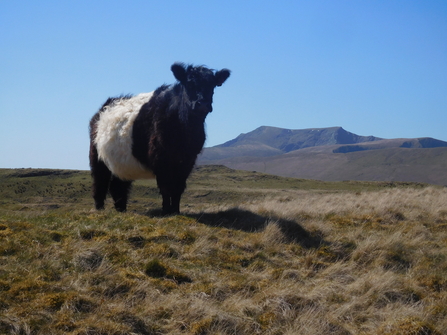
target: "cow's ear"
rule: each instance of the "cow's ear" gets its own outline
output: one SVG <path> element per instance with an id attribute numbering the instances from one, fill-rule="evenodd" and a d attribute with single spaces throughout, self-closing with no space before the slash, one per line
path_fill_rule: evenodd
<path id="1" fill-rule="evenodd" d="M 216 82 L 216 86 L 221 86 L 227 79 L 230 75 L 230 70 L 226 69 L 222 69 L 222 70 L 216 72 L 215 74 Z"/>
<path id="2" fill-rule="evenodd" d="M 186 82 L 187 77 L 186 72 L 185 65 L 182 63 L 174 63 L 171 67 L 171 71 L 173 72 L 174 76 L 178 81 L 182 83 Z"/>

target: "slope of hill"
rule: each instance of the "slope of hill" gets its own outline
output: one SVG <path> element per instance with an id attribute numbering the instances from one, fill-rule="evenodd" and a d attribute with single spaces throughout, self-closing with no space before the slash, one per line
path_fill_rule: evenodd
<path id="1" fill-rule="evenodd" d="M 360 136 L 347 131 L 341 127 L 321 128 L 294 130 L 272 127 L 262 126 L 249 133 L 239 135 L 234 139 L 211 148 L 206 148 L 200 159 L 204 162 L 231 157 L 240 157 L 244 156 L 261 157 L 265 157 L 282 154 L 309 147 L 340 144 L 352 144 L 376 141 L 382 139 L 372 136 Z"/>
<path id="2" fill-rule="evenodd" d="M 420 182 L 441 185 L 447 185 L 447 148 L 416 149 L 394 148 L 387 148 L 379 150 L 369 150 L 346 153 L 333 153 L 329 147 L 324 150 L 317 150 L 313 147 L 278 156 L 270 157 L 241 157 L 217 161 L 218 163 L 236 169 L 261 172 L 283 176 L 316 179 L 328 181 L 353 180 L 374 181 L 397 181 Z"/>
<path id="3" fill-rule="evenodd" d="M 401 139 L 383 139 L 372 136 L 360 136 L 346 131 L 340 127 L 314 129 L 292 130 L 269 127 L 260 127 L 254 131 L 240 136 L 221 145 L 205 149 L 199 160 L 199 164 L 221 164 L 231 168 L 255 171 L 289 177 L 319 179 L 329 181 L 351 180 L 392 181 L 408 181 L 447 185 L 447 142 L 429 138 Z"/>

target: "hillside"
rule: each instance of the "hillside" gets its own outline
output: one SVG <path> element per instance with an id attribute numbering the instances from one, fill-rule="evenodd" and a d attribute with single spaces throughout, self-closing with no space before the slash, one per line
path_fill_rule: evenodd
<path id="1" fill-rule="evenodd" d="M 373 136 L 361 136 L 345 131 L 342 127 L 322 128 L 317 128 L 298 130 L 283 129 L 274 127 L 262 126 L 249 133 L 240 135 L 234 139 L 211 148 L 206 148 L 200 159 L 205 163 L 210 161 L 232 157 L 241 157 L 245 156 L 256 157 L 264 157 L 282 154 L 292 151 L 310 147 L 339 144 L 353 144 L 380 140 L 381 139 Z"/>
<path id="2" fill-rule="evenodd" d="M 199 164 L 220 164 L 236 169 L 255 171 L 284 176 L 332 181 L 352 180 L 389 181 L 408 181 L 447 185 L 447 142 L 429 138 L 401 139 L 382 139 L 372 136 L 360 136 L 346 131 L 339 127 L 315 129 L 293 130 L 269 127 L 261 127 L 247 134 L 242 134 L 233 140 L 211 148 L 205 148 L 199 159 Z"/>
<path id="3" fill-rule="evenodd" d="M 410 183 L 358 182 L 328 182 L 280 177 L 260 173 L 234 170 L 221 166 L 200 166 L 191 176 L 181 207 L 182 215 L 160 216 L 161 199 L 153 181 L 140 181 L 134 184 L 128 213 L 117 213 L 108 201 L 105 211 L 94 211 L 90 191 L 90 177 L 87 171 L 35 169 L 0 170 L 0 334 L 59 335 L 139 335 L 266 334 L 340 335 L 445 334 L 447 322 L 447 188 Z"/>

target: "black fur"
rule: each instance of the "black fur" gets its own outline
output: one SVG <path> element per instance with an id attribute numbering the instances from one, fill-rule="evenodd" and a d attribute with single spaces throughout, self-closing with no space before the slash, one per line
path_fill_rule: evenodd
<path id="1" fill-rule="evenodd" d="M 212 110 L 214 88 L 223 84 L 230 74 L 229 70 L 225 69 L 215 72 L 203 66 L 194 67 L 190 65 L 186 66 L 181 63 L 176 63 L 170 68 L 178 82 L 171 86 L 163 85 L 156 89 L 150 100 L 142 106 L 133 126 L 133 142 L 132 153 L 134 157 L 155 174 L 158 186 L 163 199 L 163 210 L 164 214 L 179 213 L 180 198 L 186 187 L 186 181 L 205 142 L 204 122 L 206 117 Z M 96 134 L 96 126 L 101 110 L 118 98 L 109 98 L 90 122 L 90 163 L 93 180 L 93 195 L 97 209 L 103 208 L 106 195 L 109 190 L 115 202 L 115 208 L 120 211 L 126 211 L 128 194 L 131 186 L 131 181 L 123 181 L 113 175 L 103 162 L 99 160 L 94 141 Z"/>

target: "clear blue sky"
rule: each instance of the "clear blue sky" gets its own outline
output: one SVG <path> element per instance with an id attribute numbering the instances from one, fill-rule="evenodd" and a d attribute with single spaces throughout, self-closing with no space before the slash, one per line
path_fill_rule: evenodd
<path id="1" fill-rule="evenodd" d="M 216 69 L 229 68 L 233 74 L 223 86 L 215 90 L 214 111 L 207 118 L 207 146 L 217 145 L 263 125 L 297 129 L 338 126 L 360 135 L 372 135 L 385 138 L 412 137 L 432 137 L 447 141 L 447 1 L 375 0 L 209 1 L 97 1 L 1 0 L 0 5 L 0 168 L 18 167 L 88 169 L 88 122 L 107 97 L 127 93 L 149 92 L 164 83 L 175 82 L 169 67 L 176 61 L 206 65 Z"/>

